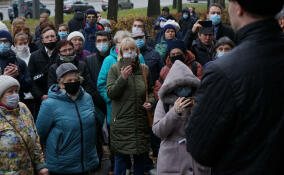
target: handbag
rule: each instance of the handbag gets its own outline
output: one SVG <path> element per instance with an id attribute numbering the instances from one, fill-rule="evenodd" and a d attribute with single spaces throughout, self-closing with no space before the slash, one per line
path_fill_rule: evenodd
<path id="1" fill-rule="evenodd" d="M 146 91 L 145 89 L 146 95 L 146 100 L 145 100 L 147 104 L 149 102 L 149 98 L 148 85 L 147 75 L 146 70 L 146 66 L 143 64 L 141 64 L 142 70 L 143 80 L 144 80 Z M 151 126 L 152 128 L 153 122 L 154 114 L 153 110 L 146 110 L 148 118 L 150 128 Z"/>
<path id="2" fill-rule="evenodd" d="M 32 165 L 32 167 L 34 171 L 34 175 L 38 174 L 37 173 L 36 168 L 35 170 L 35 165 L 30 151 L 28 147 L 28 145 L 23 136 L 13 123 L 10 121 L 4 116 L 0 113 L 0 115 L 9 125 L 13 127 L 13 128 L 16 132 L 21 138 L 24 144 L 30 158 Z"/>

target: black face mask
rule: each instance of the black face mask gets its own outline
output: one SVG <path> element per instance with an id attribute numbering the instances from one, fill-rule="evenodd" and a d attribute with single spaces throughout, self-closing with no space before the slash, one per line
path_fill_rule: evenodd
<path id="1" fill-rule="evenodd" d="M 56 42 L 44 43 L 43 43 L 46 48 L 50 50 L 53 50 L 56 46 L 57 42 L 55 41 Z"/>
<path id="2" fill-rule="evenodd" d="M 184 62 L 184 56 L 182 55 L 178 55 L 170 57 L 170 59 L 172 63 L 173 65 L 176 60 L 181 60 L 179 61 Z"/>
<path id="3" fill-rule="evenodd" d="M 87 19 L 87 23 L 91 26 L 94 26 L 97 20 L 98 19 Z"/>
<path id="4" fill-rule="evenodd" d="M 80 86 L 80 81 L 76 81 L 78 82 L 66 83 L 64 83 L 65 89 L 67 93 L 71 95 L 75 95 L 79 90 Z"/>

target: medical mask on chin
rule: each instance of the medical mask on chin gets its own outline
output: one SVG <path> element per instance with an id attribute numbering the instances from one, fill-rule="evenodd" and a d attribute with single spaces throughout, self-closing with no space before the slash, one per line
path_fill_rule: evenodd
<path id="1" fill-rule="evenodd" d="M 74 61 L 76 57 L 75 53 L 74 55 L 72 55 L 60 56 L 60 60 L 64 62 L 64 63 L 68 63 Z"/>
<path id="2" fill-rule="evenodd" d="M 107 43 L 98 43 L 100 44 L 96 44 L 96 48 L 97 48 L 99 52 L 104 53 L 106 53 L 107 52 L 109 48 L 109 44 Z"/>
<path id="3" fill-rule="evenodd" d="M 19 103 L 19 94 L 11 94 L 13 95 L 6 96 L 6 101 L 5 105 L 13 109 L 17 108 Z"/>
<path id="4" fill-rule="evenodd" d="M 211 20 L 213 25 L 217 25 L 221 23 L 221 16 L 217 14 L 213 14 L 215 15 L 210 15 L 210 20 Z"/>

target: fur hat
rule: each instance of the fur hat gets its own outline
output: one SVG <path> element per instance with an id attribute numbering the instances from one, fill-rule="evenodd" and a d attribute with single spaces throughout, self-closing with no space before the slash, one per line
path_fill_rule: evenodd
<path id="1" fill-rule="evenodd" d="M 18 86 L 18 88 L 20 88 L 20 84 L 19 84 L 18 80 L 17 80 L 14 78 L 10 76 L 5 75 L 1 75 L 0 78 L 0 97 L 2 97 L 2 96 L 7 89 L 13 86 Z"/>

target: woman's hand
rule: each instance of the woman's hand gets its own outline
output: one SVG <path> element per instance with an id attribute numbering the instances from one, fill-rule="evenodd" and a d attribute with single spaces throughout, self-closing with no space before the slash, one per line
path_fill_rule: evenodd
<path id="1" fill-rule="evenodd" d="M 46 168 L 41 169 L 38 173 L 40 175 L 48 175 L 48 169 Z"/>
<path id="2" fill-rule="evenodd" d="M 121 74 L 122 78 L 126 80 L 132 73 L 132 67 L 133 66 L 129 65 L 125 67 L 122 67 L 121 70 Z"/>
<path id="3" fill-rule="evenodd" d="M 182 97 L 180 97 L 175 101 L 174 108 L 175 112 L 178 114 L 180 114 L 186 110 L 186 108 L 190 106 L 191 102 L 191 100 L 189 99 L 183 100 L 186 98 Z"/>
<path id="4" fill-rule="evenodd" d="M 202 29 L 202 25 L 198 24 L 200 23 L 198 22 L 202 20 L 197 20 L 195 24 L 194 24 L 192 28 L 192 32 L 195 33 L 201 30 Z"/>
<path id="5" fill-rule="evenodd" d="M 152 107 L 151 103 L 145 102 L 142 106 L 148 111 L 152 109 Z"/>

